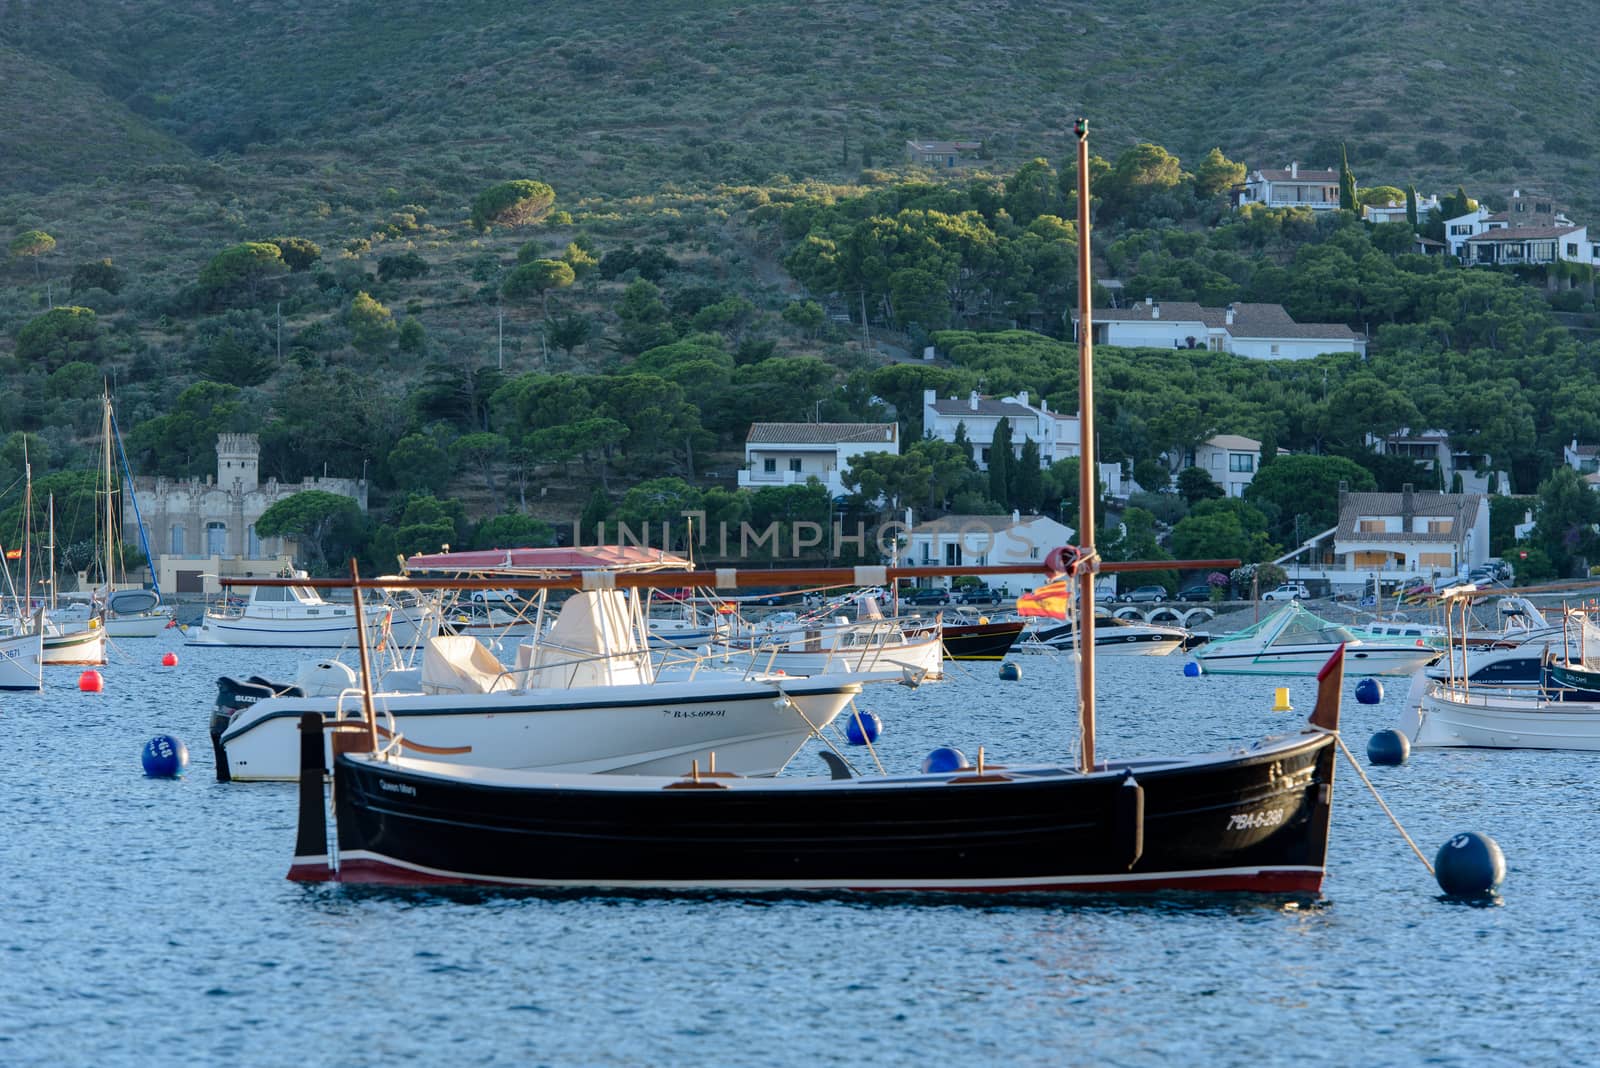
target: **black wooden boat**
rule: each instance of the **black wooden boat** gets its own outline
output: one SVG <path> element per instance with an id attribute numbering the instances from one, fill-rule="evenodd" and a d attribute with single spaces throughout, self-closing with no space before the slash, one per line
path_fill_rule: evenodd
<path id="1" fill-rule="evenodd" d="M 940 631 L 944 649 L 944 658 L 952 660 L 1000 660 L 1006 656 L 1026 625 L 1025 620 L 1007 620 L 996 622 L 943 624 Z"/>
<path id="2" fill-rule="evenodd" d="M 367 752 L 338 754 L 332 768 L 335 832 L 331 849 L 325 819 L 322 717 L 305 716 L 298 842 L 290 879 L 400 884 L 469 883 L 552 888 L 687 891 L 1138 891 L 1160 889 L 1315 893 L 1324 878 L 1343 659 L 1337 653 L 1322 674 L 1317 705 L 1306 731 L 1232 752 L 1185 758 L 1105 763 L 1086 773 L 1063 767 L 975 767 L 949 773 L 863 779 L 757 780 L 701 772 L 676 779 L 492 771 Z"/>

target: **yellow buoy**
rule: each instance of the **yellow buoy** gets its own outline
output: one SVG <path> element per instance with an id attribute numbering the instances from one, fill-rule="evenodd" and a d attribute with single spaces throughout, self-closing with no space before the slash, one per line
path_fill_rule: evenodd
<path id="1" fill-rule="evenodd" d="M 1275 689 L 1275 697 L 1272 711 L 1277 712 L 1292 712 L 1294 710 L 1290 702 L 1288 687 L 1279 687 Z"/>

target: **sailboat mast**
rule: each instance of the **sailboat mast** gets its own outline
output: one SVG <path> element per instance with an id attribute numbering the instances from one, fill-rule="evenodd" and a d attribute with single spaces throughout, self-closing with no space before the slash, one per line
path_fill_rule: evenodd
<path id="1" fill-rule="evenodd" d="M 48 561 L 47 580 L 49 584 L 49 606 L 52 612 L 56 610 L 57 604 L 56 598 L 55 533 L 53 502 L 53 493 L 48 496 L 47 508 L 49 537 L 48 548 Z"/>
<path id="2" fill-rule="evenodd" d="M 1078 197 L 1079 399 L 1080 444 L 1080 501 L 1078 540 L 1085 564 L 1080 568 L 1078 625 L 1080 653 L 1078 689 L 1079 699 L 1081 770 L 1089 774 L 1095 767 L 1095 637 L 1094 616 L 1097 561 L 1095 554 L 1095 513 L 1096 463 L 1092 358 L 1090 222 L 1090 199 L 1087 119 L 1081 117 L 1075 122 Z"/>
<path id="3" fill-rule="evenodd" d="M 25 478 L 23 521 L 22 591 L 24 602 L 20 612 L 25 618 L 32 610 L 31 549 L 32 495 L 31 488 L 31 464 L 28 458 L 26 436 L 23 441 Z"/>
<path id="4" fill-rule="evenodd" d="M 106 608 L 109 612 L 109 603 L 113 587 L 113 562 L 114 546 L 113 505 L 111 400 L 108 392 L 103 395 L 103 462 L 105 482 L 104 575 L 106 587 Z"/>

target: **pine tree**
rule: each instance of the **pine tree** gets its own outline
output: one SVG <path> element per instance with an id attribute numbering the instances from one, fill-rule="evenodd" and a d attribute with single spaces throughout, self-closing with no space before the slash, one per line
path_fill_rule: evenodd
<path id="1" fill-rule="evenodd" d="M 1342 210 L 1357 211 L 1356 196 L 1356 180 L 1348 165 L 1348 156 L 1346 147 L 1341 143 L 1341 164 L 1339 182 L 1339 205 Z"/>

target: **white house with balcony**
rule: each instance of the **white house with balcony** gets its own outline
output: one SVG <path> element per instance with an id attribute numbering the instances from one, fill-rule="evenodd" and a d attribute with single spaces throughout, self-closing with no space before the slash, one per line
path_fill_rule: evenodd
<path id="1" fill-rule="evenodd" d="M 902 562 L 910 566 L 939 565 L 956 567 L 1017 564 L 1018 571 L 985 576 L 985 582 L 1010 598 L 1037 588 L 1048 581 L 1041 568 L 1051 549 L 1071 544 L 1074 531 L 1051 517 L 1037 515 L 1023 516 L 1014 510 L 1010 515 L 951 515 L 914 526 L 909 532 Z M 949 578 L 934 581 L 949 586 Z"/>
<path id="2" fill-rule="evenodd" d="M 1123 347 L 1153 347 L 1221 351 L 1256 359 L 1305 359 L 1332 352 L 1366 353 L 1367 339 L 1344 324 L 1298 324 L 1280 304 L 1235 302 L 1223 308 L 1207 308 L 1193 302 L 1147 299 L 1124 308 L 1100 308 L 1092 312 L 1095 344 Z M 1074 336 L 1078 327 L 1078 317 L 1074 314 Z"/>
<path id="3" fill-rule="evenodd" d="M 1249 173 L 1239 198 L 1240 204 L 1261 204 L 1270 208 L 1305 207 L 1320 211 L 1339 209 L 1339 172 L 1335 169 L 1307 168 L 1293 160 L 1286 169 L 1260 169 Z"/>
<path id="4" fill-rule="evenodd" d="M 899 455 L 899 424 L 891 423 L 753 423 L 749 429 L 745 446 L 745 464 L 738 474 L 738 488 L 754 490 L 765 487 L 803 484 L 813 476 L 835 497 L 847 493 L 841 477 L 856 457 L 869 452 L 886 452 Z"/>
<path id="5" fill-rule="evenodd" d="M 1260 465 L 1261 443 L 1257 440 L 1239 435 L 1219 434 L 1198 445 L 1184 455 L 1178 471 L 1195 466 L 1205 470 L 1229 497 L 1242 497 Z"/>
<path id="6" fill-rule="evenodd" d="M 1417 492 L 1407 483 L 1400 493 L 1349 492 L 1341 486 L 1339 498 L 1339 523 L 1334 538 L 1335 567 L 1352 576 L 1350 584 L 1365 581 L 1365 576 L 1375 572 L 1429 578 L 1463 573 L 1489 558 L 1489 500 L 1481 494 Z"/>
<path id="7" fill-rule="evenodd" d="M 203 478 L 140 477 L 132 480 L 131 488 L 156 570 L 155 578 L 163 591 L 184 594 L 217 593 L 220 589 L 218 577 L 257 577 L 277 574 L 294 565 L 298 547 L 295 538 L 257 536 L 254 523 L 276 502 L 303 491 L 318 490 L 351 498 L 362 512 L 366 510 L 368 485 L 364 479 L 332 477 L 305 478 L 300 483 L 281 483 L 275 478 L 259 481 L 259 442 L 256 434 L 220 434 L 216 448 L 217 475 Z M 134 502 L 125 483 L 121 511 L 126 520 L 135 516 Z"/>

